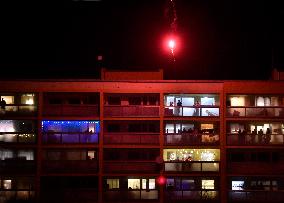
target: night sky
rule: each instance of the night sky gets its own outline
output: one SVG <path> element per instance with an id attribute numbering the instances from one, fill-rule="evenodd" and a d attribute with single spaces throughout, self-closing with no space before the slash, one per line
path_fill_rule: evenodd
<path id="1" fill-rule="evenodd" d="M 34 3 L 26 1 L 13 1 L 9 4 L 2 4 L 0 8 L 1 38 L 0 42 L 1 56 L 0 65 L 1 69 L 0 78 L 99 78 L 100 66 L 112 69 L 133 70 L 156 70 L 160 68 L 164 69 L 165 79 L 255 79 L 268 79 L 273 66 L 283 70 L 284 66 L 284 8 L 279 0 L 176 0 L 177 24 L 177 32 L 180 42 L 176 55 L 176 61 L 174 65 L 169 51 L 164 49 L 164 38 L 171 32 L 170 25 L 170 19 L 167 14 L 168 6 L 168 0 L 96 0 L 90 1 L 68 0 L 55 3 L 38 1 Z M 99 65 L 96 55 L 103 55 L 104 60 Z"/>

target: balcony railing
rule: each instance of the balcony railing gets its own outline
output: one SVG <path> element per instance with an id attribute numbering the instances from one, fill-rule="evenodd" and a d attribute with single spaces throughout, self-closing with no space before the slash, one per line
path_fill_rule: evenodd
<path id="1" fill-rule="evenodd" d="M 96 173 L 98 170 L 98 164 L 96 160 L 46 160 L 42 161 L 42 168 L 43 172 L 48 173 L 80 173 L 84 172 L 89 173 Z"/>
<path id="2" fill-rule="evenodd" d="M 165 108 L 164 115 L 167 116 L 182 116 L 201 117 L 218 117 L 219 115 L 219 106 L 207 106 L 203 105 L 199 107 L 191 106 L 181 106 L 183 107 L 175 106 L 166 106 Z"/>
<path id="3" fill-rule="evenodd" d="M 275 134 L 265 135 L 267 134 L 261 135 L 250 134 L 252 133 L 243 135 L 235 134 L 227 134 L 227 144 L 230 145 L 283 145 L 284 143 L 284 135 L 282 134 Z"/>
<path id="4" fill-rule="evenodd" d="M 282 117 L 280 118 L 284 117 L 284 107 L 274 106 L 266 106 L 264 107 L 228 107 L 227 110 L 227 117 Z"/>
<path id="5" fill-rule="evenodd" d="M 165 164 L 165 171 L 170 172 L 180 172 L 178 171 L 185 172 L 218 172 L 219 170 L 219 161 L 189 161 L 185 162 L 177 161 L 166 161 Z"/>
<path id="6" fill-rule="evenodd" d="M 123 161 L 105 161 L 103 167 L 105 173 L 127 173 L 136 172 L 151 173 L 155 173 L 159 172 L 159 165 L 154 161 L 138 161 L 127 160 Z"/>
<path id="7" fill-rule="evenodd" d="M 283 202 L 284 196 L 284 191 L 282 190 L 275 191 L 259 190 L 246 190 L 242 191 L 238 190 L 231 190 L 233 191 L 229 191 L 229 199 L 230 201 L 243 202 L 249 201 L 258 202 Z"/>
<path id="8" fill-rule="evenodd" d="M 36 169 L 36 165 L 34 160 L 30 160 L 16 159 L 12 158 L 14 159 L 10 159 L 0 160 L 0 173 L 34 173 Z"/>
<path id="9" fill-rule="evenodd" d="M 98 105 L 94 105 L 78 104 L 45 104 L 43 110 L 43 115 L 52 116 L 99 116 L 99 114 Z"/>
<path id="10" fill-rule="evenodd" d="M 104 191 L 103 198 L 104 201 L 124 201 L 122 202 L 129 200 L 158 200 L 159 196 L 159 194 L 158 190 L 138 190 L 134 189 L 130 190 L 121 190 L 117 189 L 119 190 L 112 190 Z"/>
<path id="11" fill-rule="evenodd" d="M 228 171 L 229 173 L 248 174 L 283 174 L 284 168 L 284 161 L 280 162 L 274 162 L 276 163 L 269 162 L 265 161 L 267 162 L 230 162 L 226 165 L 228 165 Z"/>
<path id="12" fill-rule="evenodd" d="M 43 132 L 43 143 L 48 144 L 81 144 L 94 143 L 98 143 L 98 139 L 99 135 L 98 133 L 80 132 Z"/>
<path id="13" fill-rule="evenodd" d="M 37 112 L 37 106 L 33 105 L 25 104 L 8 104 L 5 106 L 5 110 L 1 109 L 0 112 L 0 116 L 35 116 Z"/>
<path id="14" fill-rule="evenodd" d="M 165 193 L 165 200 L 169 202 L 177 200 L 218 200 L 219 198 L 219 191 L 215 190 L 166 190 Z"/>
<path id="15" fill-rule="evenodd" d="M 0 132 L 0 144 L 1 142 L 8 143 L 35 143 L 36 141 L 36 137 L 35 133 L 31 133 L 13 132 Z"/>
<path id="16" fill-rule="evenodd" d="M 104 144 L 153 144 L 158 145 L 159 143 L 159 133 L 146 133 L 148 132 L 142 133 L 138 133 L 124 132 L 120 132 L 118 133 L 105 133 L 104 136 Z"/>
<path id="17" fill-rule="evenodd" d="M 165 145 L 218 145 L 219 143 L 219 135 L 215 134 L 201 134 L 183 133 L 166 133 L 165 136 Z"/>
<path id="18" fill-rule="evenodd" d="M 8 190 L 1 190 L 0 188 L 0 202 L 2 203 L 11 201 L 16 200 L 20 202 L 21 201 L 29 202 L 33 202 L 34 199 L 35 201 L 35 191 L 31 190 L 16 190 L 12 189 Z"/>
<path id="19" fill-rule="evenodd" d="M 104 116 L 107 117 L 159 117 L 159 106 L 149 106 L 131 105 L 127 106 L 115 105 L 105 105 L 104 108 Z"/>

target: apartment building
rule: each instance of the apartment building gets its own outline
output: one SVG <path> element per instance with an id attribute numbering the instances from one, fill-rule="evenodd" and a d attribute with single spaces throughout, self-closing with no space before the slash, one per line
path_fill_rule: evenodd
<path id="1" fill-rule="evenodd" d="M 131 203 L 142 202 L 152 203 L 189 202 L 232 202 L 236 203 L 255 202 L 282 202 L 284 195 L 284 83 L 280 81 L 171 81 L 163 80 L 160 73 L 149 74 L 144 73 L 130 74 L 126 72 L 108 72 L 104 71 L 102 80 L 38 80 L 0 81 L 0 88 L 1 103 L 0 122 L 0 202 L 96 202 L 118 203 L 127 202 Z"/>

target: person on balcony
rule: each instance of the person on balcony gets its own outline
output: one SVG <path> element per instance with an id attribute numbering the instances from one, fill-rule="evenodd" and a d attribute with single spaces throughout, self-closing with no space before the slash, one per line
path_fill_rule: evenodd
<path id="1" fill-rule="evenodd" d="M 261 128 L 258 132 L 258 142 L 260 145 L 263 141 L 263 135 L 264 137 L 263 131 Z"/>
<path id="2" fill-rule="evenodd" d="M 3 99 L 5 98 L 2 98 L 1 103 L 1 110 L 5 111 L 6 103 L 7 102 Z"/>
<path id="3" fill-rule="evenodd" d="M 200 104 L 198 100 L 197 100 L 194 105 L 195 109 L 195 113 L 194 111 L 195 116 L 200 116 Z"/>
<path id="4" fill-rule="evenodd" d="M 266 133 L 264 139 L 265 144 L 269 144 L 271 140 L 271 133 L 270 128 L 267 128 Z"/>
<path id="5" fill-rule="evenodd" d="M 182 103 L 179 99 L 177 103 L 177 109 L 176 107 L 177 111 L 177 115 L 179 116 L 181 111 Z"/>

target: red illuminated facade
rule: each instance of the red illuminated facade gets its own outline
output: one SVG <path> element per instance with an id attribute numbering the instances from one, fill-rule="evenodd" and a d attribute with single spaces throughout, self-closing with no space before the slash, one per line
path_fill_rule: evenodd
<path id="1" fill-rule="evenodd" d="M 126 202 L 146 202 L 150 203 L 167 202 L 281 202 L 284 198 L 284 82 L 280 81 L 188 81 L 144 80 L 137 80 L 135 74 L 125 80 L 120 80 L 119 74 L 115 75 L 115 80 L 111 80 L 112 75 L 105 72 L 103 80 L 60 80 L 4 81 L 0 82 L 0 96 L 7 102 L 1 106 L 0 123 L 0 203 L 19 200 L 30 202 L 107 202 L 111 203 Z"/>

